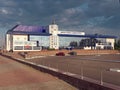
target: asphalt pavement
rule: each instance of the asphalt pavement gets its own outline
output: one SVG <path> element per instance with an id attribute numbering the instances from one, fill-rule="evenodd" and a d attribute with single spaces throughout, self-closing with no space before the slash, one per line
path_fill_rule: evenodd
<path id="1" fill-rule="evenodd" d="M 37 64 L 39 64 L 53 68 L 67 72 L 68 72 L 79 75 L 84 77 L 88 77 L 92 79 L 97 80 L 101 82 L 101 79 L 103 83 L 107 83 L 115 85 L 120 86 L 120 72 L 115 71 L 111 71 L 111 69 L 115 69 L 120 70 L 120 54 L 106 54 L 104 55 L 86 55 L 70 56 L 48 56 L 35 59 L 28 59 L 28 61 L 33 62 Z"/>

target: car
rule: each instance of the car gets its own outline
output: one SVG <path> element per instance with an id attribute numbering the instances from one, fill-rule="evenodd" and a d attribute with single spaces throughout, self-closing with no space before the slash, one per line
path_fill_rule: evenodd
<path id="1" fill-rule="evenodd" d="M 72 50 L 74 48 L 70 46 L 65 48 L 67 49 L 65 50 Z"/>
<path id="2" fill-rule="evenodd" d="M 56 56 L 65 56 L 65 53 L 63 52 L 60 52 L 56 53 Z"/>
<path id="3" fill-rule="evenodd" d="M 72 51 L 72 52 L 67 53 L 70 55 L 75 55 L 73 56 L 77 55 L 77 52 Z"/>

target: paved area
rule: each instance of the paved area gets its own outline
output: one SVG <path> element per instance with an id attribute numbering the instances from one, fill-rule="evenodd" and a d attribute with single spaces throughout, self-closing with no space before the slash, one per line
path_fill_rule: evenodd
<path id="1" fill-rule="evenodd" d="M 99 81 L 103 80 L 101 81 L 112 84 L 119 86 L 120 86 L 120 72 L 112 71 L 109 70 L 112 69 L 116 69 L 120 70 L 120 54 L 111 54 L 101 55 L 97 54 L 99 55 L 89 55 L 73 56 L 50 56 L 42 57 L 38 59 L 29 59 L 28 61 L 34 62 L 35 63 L 44 65 L 50 67 L 54 68 L 68 72 L 74 73 L 75 74 L 82 75 L 86 77 L 88 77 Z"/>
<path id="2" fill-rule="evenodd" d="M 0 56 L 0 90 L 77 90 L 77 89 L 65 82 L 48 74 L 38 71 L 32 68 L 17 62 L 10 59 L 6 58 L 2 56 Z"/>

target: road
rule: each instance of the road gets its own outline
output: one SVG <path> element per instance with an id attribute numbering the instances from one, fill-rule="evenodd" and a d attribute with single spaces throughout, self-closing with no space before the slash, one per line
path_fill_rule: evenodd
<path id="1" fill-rule="evenodd" d="M 38 71 L 32 68 L 22 64 L 10 59 L 6 58 L 2 56 L 0 56 L 0 90 L 77 90 L 77 89 L 65 82 L 48 74 Z"/>
<path id="2" fill-rule="evenodd" d="M 58 69 L 66 72 L 70 72 L 75 74 L 80 75 L 94 79 L 100 81 L 101 81 L 101 78 L 103 82 L 104 82 L 112 84 L 119 86 L 120 86 L 120 72 L 112 71 L 109 70 L 112 69 L 116 69 L 116 68 L 120 70 L 120 54 L 113 54 L 109 55 L 92 55 L 70 56 L 50 56 L 44 57 L 37 59 L 35 59 L 27 60 L 38 64 L 40 64 L 50 67 Z"/>

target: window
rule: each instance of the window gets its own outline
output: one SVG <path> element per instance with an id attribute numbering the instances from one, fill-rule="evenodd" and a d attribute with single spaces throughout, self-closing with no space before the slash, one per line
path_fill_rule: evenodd
<path id="1" fill-rule="evenodd" d="M 46 33 L 46 30 L 44 29 L 43 28 L 42 33 Z"/>
<path id="2" fill-rule="evenodd" d="M 23 50 L 23 46 L 15 46 L 14 49 L 17 50 Z"/>

